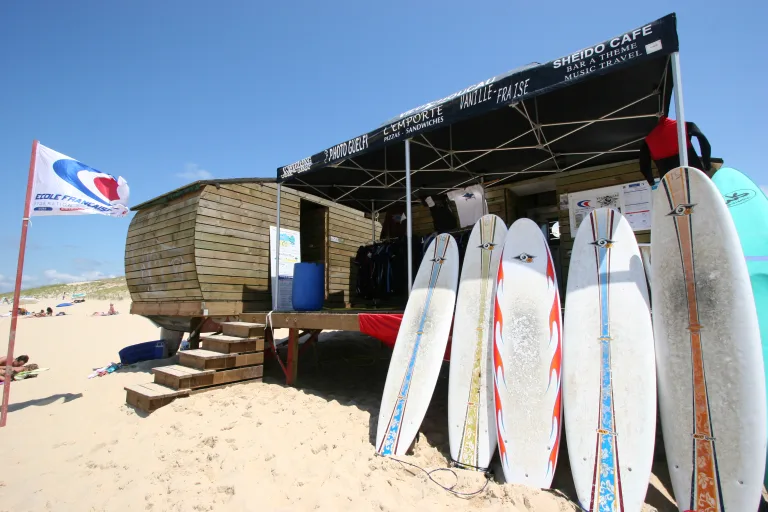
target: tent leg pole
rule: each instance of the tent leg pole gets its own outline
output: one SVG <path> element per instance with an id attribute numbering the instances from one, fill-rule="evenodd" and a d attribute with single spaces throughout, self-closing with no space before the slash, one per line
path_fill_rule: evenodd
<path id="1" fill-rule="evenodd" d="M 683 101 L 683 95 L 681 77 L 679 52 L 674 52 L 671 56 L 673 81 L 673 89 L 677 122 L 679 154 L 680 166 L 688 166 L 688 162 L 687 143 L 685 119 Z"/>
<path id="2" fill-rule="evenodd" d="M 410 139 L 406 139 L 405 144 L 405 173 L 406 195 L 407 238 L 407 249 L 408 271 L 408 294 L 410 295 L 413 281 L 412 250 L 412 225 L 411 202 L 411 175 L 410 148 Z"/>
<path id="3" fill-rule="evenodd" d="M 371 201 L 371 215 L 372 225 L 371 223 L 372 231 L 372 243 L 375 243 L 376 239 L 375 217 L 376 211 L 375 213 L 374 206 L 374 201 Z"/>
<path id="4" fill-rule="evenodd" d="M 276 229 L 275 252 L 275 274 L 276 278 L 273 283 L 273 305 L 272 309 L 276 311 L 279 300 L 279 274 L 280 252 L 280 239 L 281 217 L 281 184 L 277 183 L 276 218 Z"/>

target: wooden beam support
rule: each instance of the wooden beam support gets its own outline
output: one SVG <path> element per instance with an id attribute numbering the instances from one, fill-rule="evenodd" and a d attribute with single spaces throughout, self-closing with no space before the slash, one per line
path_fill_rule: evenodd
<path id="1" fill-rule="evenodd" d="M 287 357 L 287 368 L 286 383 L 290 386 L 295 386 L 297 381 L 297 375 L 299 351 L 298 352 L 299 344 L 298 328 L 291 328 L 289 331 L 288 352 Z"/>

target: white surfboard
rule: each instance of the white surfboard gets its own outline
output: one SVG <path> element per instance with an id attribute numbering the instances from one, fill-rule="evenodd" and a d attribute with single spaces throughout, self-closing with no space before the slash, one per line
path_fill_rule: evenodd
<path id="1" fill-rule="evenodd" d="M 558 457 L 561 422 L 561 308 L 557 280 L 547 241 L 538 225 L 529 219 L 519 219 L 508 230 L 498 275 L 494 323 L 494 382 L 498 445 L 502 468 L 507 482 L 547 489 L 551 484 Z"/>
<path id="2" fill-rule="evenodd" d="M 680 510 L 715 511 L 757 511 L 761 495 L 766 449 L 766 405 L 764 371 L 757 317 L 746 264 L 735 227 L 721 194 L 705 174 L 695 168 L 677 168 L 666 174 L 653 196 L 652 241 L 654 328 L 656 347 L 660 410 L 665 447 L 673 489 Z"/>
<path id="3" fill-rule="evenodd" d="M 645 500 L 650 477 L 654 451 L 656 419 L 656 382 L 653 335 L 648 290 L 642 257 L 631 226 L 617 210 L 603 208 L 594 210 L 581 222 L 572 250 L 566 294 L 563 356 L 565 363 L 563 378 L 565 422 L 569 458 L 578 499 L 583 510 L 639 512 Z"/>
<path id="4" fill-rule="evenodd" d="M 497 274 L 507 230 L 504 220 L 495 215 L 484 215 L 474 226 L 467 244 L 459 283 L 450 359 L 448 409 L 450 452 L 453 462 L 463 468 L 486 470 L 497 447 L 492 362 L 493 316 Z"/>
<path id="5" fill-rule="evenodd" d="M 378 419 L 376 449 L 380 455 L 404 455 L 414 440 L 433 394 L 446 348 L 454 311 L 459 269 L 459 256 L 456 242 L 451 235 L 441 234 L 432 241 L 427 250 L 417 273 L 397 337 L 388 372 Z"/>

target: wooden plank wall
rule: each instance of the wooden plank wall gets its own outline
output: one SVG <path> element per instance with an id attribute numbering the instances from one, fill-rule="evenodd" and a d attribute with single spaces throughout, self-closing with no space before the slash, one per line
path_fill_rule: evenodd
<path id="1" fill-rule="evenodd" d="M 505 188 L 502 186 L 498 187 L 486 189 L 486 200 L 488 208 L 488 213 L 497 215 L 503 219 L 508 225 L 509 223 L 508 219 L 506 219 L 507 213 Z"/>
<path id="2" fill-rule="evenodd" d="M 127 235 L 125 251 L 125 273 L 129 291 L 134 302 L 155 302 L 185 300 L 200 300 L 202 296 L 197 278 L 196 268 L 194 260 L 194 235 L 199 197 L 198 193 L 194 192 L 165 204 L 152 207 L 137 213 L 132 220 Z"/>
<path id="3" fill-rule="evenodd" d="M 412 204 L 411 209 L 413 220 L 412 228 L 414 237 L 419 236 L 419 237 L 427 235 L 435 231 L 431 213 L 428 207 L 422 204 Z"/>
<path id="4" fill-rule="evenodd" d="M 637 161 L 591 171 L 570 173 L 557 177 L 556 184 L 557 198 L 564 194 L 617 185 L 644 180 Z M 573 245 L 573 237 L 576 233 L 571 233 L 570 219 L 568 210 L 559 210 L 559 217 L 561 235 L 560 244 L 561 263 L 564 274 L 559 277 L 563 287 L 567 280 L 570 255 Z M 650 243 L 650 230 L 635 232 L 638 243 Z"/>
<path id="5" fill-rule="evenodd" d="M 247 310 L 269 310 L 271 306 L 271 286 L 269 280 L 269 226 L 275 224 L 276 184 L 250 183 L 208 185 L 179 199 L 138 212 L 131 223 L 126 244 L 125 262 L 126 274 L 133 302 L 180 302 L 193 301 L 247 303 Z M 328 213 L 318 222 L 311 211 L 305 218 L 317 229 L 319 241 L 327 234 L 323 257 L 326 263 L 326 305 L 330 307 L 344 307 L 352 301 L 356 276 L 353 261 L 359 246 L 370 242 L 372 234 L 371 220 L 363 212 L 308 194 L 283 187 L 281 199 L 281 226 L 296 230 L 301 228 L 301 199 L 328 207 Z M 377 222 L 374 228 L 378 234 L 381 225 Z"/>
<path id="6" fill-rule="evenodd" d="M 249 310 L 271 310 L 271 299 L 269 277 L 269 226 L 276 224 L 276 185 L 265 183 L 239 183 L 232 184 L 206 185 L 201 193 L 195 230 L 195 260 L 201 292 L 205 301 L 226 301 L 249 302 Z M 299 198 L 284 188 L 281 197 L 281 227 L 299 230 L 300 207 Z"/>

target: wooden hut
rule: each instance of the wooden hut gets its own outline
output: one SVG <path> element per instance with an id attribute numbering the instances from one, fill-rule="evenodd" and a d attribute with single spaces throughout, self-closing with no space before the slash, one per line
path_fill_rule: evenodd
<path id="1" fill-rule="evenodd" d="M 128 231 L 125 252 L 125 273 L 133 304 L 130 312 L 150 317 L 162 326 L 176 330 L 190 330 L 189 320 L 196 317 L 231 316 L 271 309 L 271 295 L 269 249 L 270 227 L 276 224 L 276 185 L 273 179 L 230 179 L 199 181 L 135 206 L 132 210 L 136 212 Z M 361 211 L 283 186 L 281 198 L 281 227 L 301 232 L 301 261 L 325 263 L 325 306 L 344 308 L 352 301 L 355 275 L 354 257 L 359 246 L 369 243 L 380 227 Z"/>

